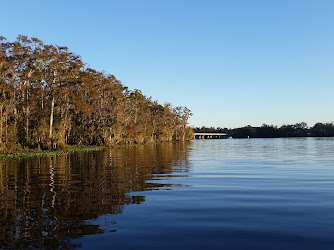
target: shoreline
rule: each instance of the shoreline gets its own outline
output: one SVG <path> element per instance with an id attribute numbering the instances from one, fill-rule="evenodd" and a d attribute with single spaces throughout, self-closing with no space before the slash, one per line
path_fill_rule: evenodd
<path id="1" fill-rule="evenodd" d="M 67 154 L 78 152 L 91 151 L 97 151 L 107 147 L 101 146 L 89 146 L 81 145 L 79 146 L 71 146 L 70 148 L 62 150 L 51 150 L 31 151 L 25 150 L 13 151 L 12 153 L 4 154 L 0 154 L 0 161 L 7 160 L 8 160 L 31 159 L 36 158 L 48 156 L 53 156 Z"/>
<path id="2" fill-rule="evenodd" d="M 139 144 L 118 145 L 110 146 L 88 146 L 90 145 L 71 146 L 70 148 L 62 150 L 43 150 L 37 151 L 21 150 L 10 152 L 12 153 L 2 154 L 0 152 L 0 161 L 11 160 L 30 159 L 49 156 L 55 156 L 59 155 L 75 153 L 76 152 L 80 152 L 97 151 L 108 148 L 113 148 L 132 147 L 148 145 L 160 144 L 167 143 L 173 143 L 178 141 L 166 141 L 164 142 L 155 142 Z"/>

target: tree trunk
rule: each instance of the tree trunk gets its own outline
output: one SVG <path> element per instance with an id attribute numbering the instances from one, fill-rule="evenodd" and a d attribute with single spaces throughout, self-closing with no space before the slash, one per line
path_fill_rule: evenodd
<path id="1" fill-rule="evenodd" d="M 43 101 L 44 97 L 43 93 L 42 91 L 41 102 L 41 108 L 43 112 L 44 106 L 44 99 Z"/>
<path id="2" fill-rule="evenodd" d="M 2 109 L 3 111 L 3 106 L 0 106 L 0 145 L 2 142 L 3 128 L 3 116 Z"/>
<path id="3" fill-rule="evenodd" d="M 29 107 L 26 107 L 26 143 L 28 143 L 29 139 L 29 118 L 30 112 Z"/>
<path id="4" fill-rule="evenodd" d="M 152 135 L 151 133 L 151 139 L 153 143 L 154 140 L 155 126 L 154 127 L 153 125 Z"/>
<path id="5" fill-rule="evenodd" d="M 49 136 L 50 141 L 52 138 L 53 120 L 54 108 L 54 95 L 52 95 L 51 108 L 50 121 Z"/>
<path id="6" fill-rule="evenodd" d="M 137 122 L 137 107 L 135 110 L 135 115 L 134 124 L 138 123 Z"/>
<path id="7" fill-rule="evenodd" d="M 25 123 L 26 139 L 26 144 L 28 143 L 29 139 L 29 111 L 30 113 L 28 101 L 29 97 L 29 92 L 28 90 L 29 86 L 29 82 L 30 81 L 26 80 L 24 82 L 25 91 L 24 102 L 26 107 L 25 108 L 26 124 Z M 31 76 L 33 72 L 31 69 L 27 75 L 27 79 L 29 79 Z"/>
<path id="8" fill-rule="evenodd" d="M 9 144 L 8 143 L 8 121 L 7 123 L 8 119 L 8 115 L 6 112 L 5 121 L 5 145 Z"/>

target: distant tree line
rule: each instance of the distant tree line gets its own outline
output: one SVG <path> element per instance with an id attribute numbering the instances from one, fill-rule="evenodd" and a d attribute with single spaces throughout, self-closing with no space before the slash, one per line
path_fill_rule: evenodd
<path id="1" fill-rule="evenodd" d="M 20 35 L 15 42 L 8 42 L 4 37 L 0 37 L 0 153 L 20 148 L 35 148 L 48 149 L 62 148 L 68 145 L 104 145 L 137 144 L 188 139 L 193 137 L 191 128 L 187 126 L 188 120 L 192 113 L 187 107 L 173 107 L 169 104 L 162 105 L 143 95 L 140 90 L 130 90 L 112 75 L 86 67 L 79 56 L 70 51 L 67 47 L 51 45 L 47 45 L 38 39 Z"/>
<path id="2" fill-rule="evenodd" d="M 317 123 L 312 127 L 308 127 L 305 122 L 301 122 L 293 125 L 284 125 L 280 127 L 264 124 L 260 127 L 254 127 L 249 125 L 244 127 L 231 129 L 226 128 L 204 127 L 198 127 L 194 128 L 194 132 L 208 132 L 225 133 L 229 134 L 234 138 L 267 138 L 290 137 L 334 137 L 334 126 L 333 122 L 329 123 Z"/>

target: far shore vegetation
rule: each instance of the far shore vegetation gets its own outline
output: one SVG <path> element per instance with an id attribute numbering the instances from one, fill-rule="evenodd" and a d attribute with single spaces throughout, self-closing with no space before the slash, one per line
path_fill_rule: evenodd
<path id="1" fill-rule="evenodd" d="M 15 42 L 8 42 L 5 37 L 0 37 L 0 154 L 33 150 L 40 152 L 44 150 L 64 150 L 71 146 L 81 145 L 104 146 L 131 145 L 172 141 L 184 141 L 193 138 L 193 131 L 188 125 L 188 120 L 193 113 L 186 107 L 173 107 L 169 102 L 162 105 L 146 96 L 139 90 L 130 90 L 125 86 L 113 75 L 95 70 L 89 67 L 81 60 L 80 56 L 70 51 L 67 47 L 44 44 L 41 40 L 20 35 Z"/>
<path id="2" fill-rule="evenodd" d="M 249 125 L 244 127 L 231 129 L 226 128 L 214 127 L 199 127 L 193 128 L 194 132 L 221 133 L 226 133 L 230 135 L 234 138 L 271 138 L 294 137 L 334 137 L 334 126 L 333 122 L 329 123 L 317 123 L 312 127 L 308 127 L 307 123 L 302 122 L 291 125 L 283 125 L 280 127 L 272 125 L 263 124 L 262 126 L 258 127 L 251 126 Z"/>

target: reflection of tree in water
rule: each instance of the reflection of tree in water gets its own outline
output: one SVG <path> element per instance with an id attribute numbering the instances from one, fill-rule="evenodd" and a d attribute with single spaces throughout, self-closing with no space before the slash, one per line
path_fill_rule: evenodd
<path id="1" fill-rule="evenodd" d="M 14 161 L 0 162 L 0 248 L 26 248 L 30 247 L 43 248 L 70 248 L 78 246 L 71 243 L 72 239 L 85 235 L 103 233 L 99 226 L 86 224 L 85 220 L 94 219 L 104 214 L 115 214 L 122 213 L 124 205 L 128 205 L 133 203 L 140 204 L 146 199 L 142 196 L 132 196 L 127 193 L 134 191 L 143 191 L 160 187 L 171 186 L 171 184 L 156 184 L 147 182 L 157 175 L 167 175 L 176 171 L 183 172 L 188 172 L 187 149 L 187 144 L 182 143 L 178 144 L 167 143 L 162 144 L 113 149 L 90 153 L 82 153 L 44 158 L 26 161 Z"/>

